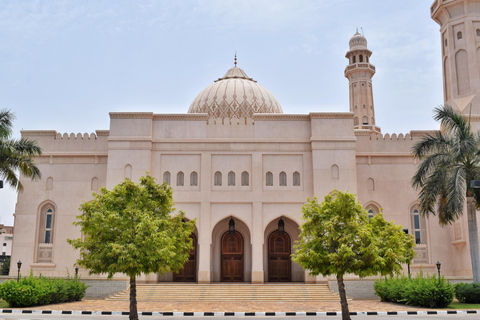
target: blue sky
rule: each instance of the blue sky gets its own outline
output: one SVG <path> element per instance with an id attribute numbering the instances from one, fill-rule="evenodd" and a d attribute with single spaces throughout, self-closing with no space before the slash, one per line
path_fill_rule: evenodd
<path id="1" fill-rule="evenodd" d="M 20 137 L 19 130 L 45 129 L 71 133 L 91 133 L 98 129 L 109 129 L 109 111 L 148 111 L 158 113 L 185 113 L 197 94 L 233 66 L 234 52 L 238 52 L 238 66 L 274 94 L 286 113 L 308 113 L 314 111 L 348 111 L 348 82 L 343 73 L 347 63 L 348 41 L 358 28 L 363 28 L 377 73 L 373 79 L 376 121 L 384 133 L 406 133 L 411 130 L 438 128 L 432 119 L 432 109 L 443 103 L 439 26 L 429 16 L 431 1 L 419 0 L 386 1 L 370 0 L 169 0 L 106 0 L 60 1 L 0 0 L 0 109 L 7 108 L 16 113 L 15 137 Z M 8 187 L 0 190 L 0 223 L 12 225 L 16 193 Z"/>

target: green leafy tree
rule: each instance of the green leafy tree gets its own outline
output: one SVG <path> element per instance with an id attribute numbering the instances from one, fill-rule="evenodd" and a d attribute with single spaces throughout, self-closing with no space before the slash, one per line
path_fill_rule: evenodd
<path id="1" fill-rule="evenodd" d="M 18 190 L 23 190 L 23 186 L 18 177 L 16 172 L 20 172 L 21 174 L 34 180 L 40 179 L 41 175 L 40 171 L 33 161 L 35 156 L 42 154 L 41 148 L 38 146 L 36 141 L 22 138 L 20 139 L 9 139 L 12 133 L 13 121 L 15 119 L 15 115 L 9 110 L 4 109 L 0 111 L 0 178 L 5 180 L 6 183 Z"/>
<path id="2" fill-rule="evenodd" d="M 10 257 L 6 257 L 2 264 L 0 272 L 1 275 L 9 275 L 9 274 L 11 259 Z"/>
<path id="3" fill-rule="evenodd" d="M 77 216 L 78 221 L 73 224 L 81 227 L 82 239 L 73 239 L 66 240 L 76 249 L 80 249 L 80 258 L 76 263 L 88 269 L 91 274 L 107 273 L 110 279 L 115 273 L 125 273 L 130 279 L 130 319 L 138 319 L 136 295 L 136 275 L 154 273 L 177 272 L 188 258 L 192 245 L 190 235 L 194 230 L 195 221 L 185 221 L 183 211 L 173 217 L 172 189 L 165 183 L 159 186 L 147 172 L 146 176 L 140 178 L 140 183 L 135 183 L 128 179 L 116 186 L 110 191 L 102 187 L 99 194 L 93 194 L 94 200 L 81 204 L 80 209 L 84 214 Z"/>
<path id="4" fill-rule="evenodd" d="M 480 282 L 480 261 L 478 231 L 475 207 L 479 208 L 480 202 L 480 193 L 478 189 L 471 188 L 470 184 L 471 180 L 480 180 L 480 132 L 474 132 L 471 127 L 469 118 L 455 111 L 450 106 L 445 106 L 434 109 L 434 120 L 440 121 L 442 129 L 432 134 L 427 135 L 413 147 L 413 156 L 422 161 L 412 179 L 412 186 L 419 190 L 420 212 L 423 216 L 438 215 L 440 225 L 450 224 L 459 218 L 463 213 L 465 202 L 467 200 L 468 229 L 473 280 L 476 284 Z"/>
<path id="5" fill-rule="evenodd" d="M 337 280 L 342 310 L 342 320 L 350 319 L 346 293 L 343 279 L 345 274 L 355 274 L 362 278 L 375 275 L 391 275 L 402 270 L 401 263 L 408 263 L 414 258 L 414 242 L 412 237 L 404 233 L 401 227 L 386 221 L 380 213 L 369 219 L 368 214 L 356 200 L 355 195 L 338 191 L 335 191 L 325 196 L 323 203 L 318 203 L 317 197 L 308 201 L 302 208 L 304 222 L 300 225 L 300 238 L 295 247 L 296 251 L 292 259 L 315 276 L 320 274 L 324 276 L 335 275 Z"/>

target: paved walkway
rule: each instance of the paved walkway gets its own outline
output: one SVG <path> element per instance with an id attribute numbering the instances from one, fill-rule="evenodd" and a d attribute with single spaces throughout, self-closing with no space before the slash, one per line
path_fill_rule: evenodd
<path id="1" fill-rule="evenodd" d="M 146 302 L 138 301 L 138 312 L 334 312 L 341 311 L 340 302 L 335 301 L 319 302 L 290 302 L 286 301 L 278 302 L 239 301 L 231 302 L 170 302 L 166 301 L 152 302 Z M 129 311 L 129 301 L 109 301 L 101 299 L 85 299 L 77 302 L 50 305 L 28 308 L 24 309 L 41 310 L 58 310 L 81 311 Z M 409 311 L 436 310 L 424 308 L 407 306 L 400 304 L 381 302 L 378 300 L 350 300 L 349 303 L 350 312 L 401 311 Z"/>

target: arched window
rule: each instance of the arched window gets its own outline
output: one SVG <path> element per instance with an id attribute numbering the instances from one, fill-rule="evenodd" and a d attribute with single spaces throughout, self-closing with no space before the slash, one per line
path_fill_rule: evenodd
<path id="1" fill-rule="evenodd" d="M 360 118 L 356 117 L 354 119 L 354 124 L 355 126 L 359 125 L 359 119 Z"/>
<path id="2" fill-rule="evenodd" d="M 91 190 L 96 191 L 99 189 L 99 184 L 98 179 L 99 178 L 95 177 L 93 179 L 92 177 L 91 184 Z"/>
<path id="3" fill-rule="evenodd" d="M 170 184 L 171 179 L 171 175 L 170 172 L 166 171 L 165 173 L 164 171 L 163 180 L 163 181 L 169 184 Z"/>
<path id="4" fill-rule="evenodd" d="M 356 56 L 354 54 L 353 59 L 353 63 L 356 63 Z"/>
<path id="5" fill-rule="evenodd" d="M 359 58 L 359 62 L 362 63 L 363 61 L 363 55 L 360 55 Z"/>
<path id="6" fill-rule="evenodd" d="M 336 165 L 332 165 L 331 170 L 331 178 L 337 180 L 335 179 L 339 179 L 339 167 Z"/>
<path id="7" fill-rule="evenodd" d="M 249 173 L 245 171 L 242 174 L 241 178 L 241 182 L 242 186 L 249 186 Z"/>
<path id="8" fill-rule="evenodd" d="M 279 175 L 279 185 L 282 186 L 286 186 L 287 184 L 287 176 L 285 172 L 281 172 Z"/>
<path id="9" fill-rule="evenodd" d="M 198 175 L 195 171 L 190 174 L 190 186 L 197 186 L 198 184 Z"/>
<path id="10" fill-rule="evenodd" d="M 363 116 L 363 125 L 368 125 L 368 117 L 367 116 Z"/>
<path id="11" fill-rule="evenodd" d="M 462 39 L 463 37 L 463 35 L 461 31 L 460 30 L 457 34 L 457 39 Z"/>
<path id="12" fill-rule="evenodd" d="M 266 186 L 273 186 L 273 174 L 271 172 L 267 172 L 266 175 Z"/>
<path id="13" fill-rule="evenodd" d="M 412 232 L 416 244 L 426 244 L 426 231 L 425 224 L 426 226 L 425 218 L 421 216 L 419 210 L 417 206 L 413 206 L 411 210 L 411 214 Z"/>
<path id="14" fill-rule="evenodd" d="M 298 172 L 294 172 L 293 175 L 293 186 L 300 186 L 300 173 Z"/>
<path id="15" fill-rule="evenodd" d="M 124 169 L 124 177 L 125 179 L 129 178 L 127 179 L 132 179 L 132 166 L 128 164 L 127 164 Z"/>
<path id="16" fill-rule="evenodd" d="M 52 205 L 48 204 L 42 210 L 40 218 L 40 228 L 39 237 L 40 235 L 39 242 L 42 243 L 46 243 L 48 244 L 53 243 L 53 238 L 54 216 L 54 209 Z"/>
<path id="17" fill-rule="evenodd" d="M 366 209 L 368 213 L 368 217 L 371 219 L 377 214 L 379 213 L 379 208 L 376 206 L 372 204 L 370 204 L 365 207 L 365 211 Z"/>
<path id="18" fill-rule="evenodd" d="M 184 173 L 180 171 L 180 172 L 177 173 L 177 186 L 184 186 Z"/>
<path id="19" fill-rule="evenodd" d="M 228 186 L 235 186 L 235 173 L 232 171 L 228 173 Z"/>
<path id="20" fill-rule="evenodd" d="M 367 190 L 370 191 L 375 191 L 375 189 L 374 180 L 371 178 L 370 177 L 367 181 Z"/>
<path id="21" fill-rule="evenodd" d="M 214 178 L 214 185 L 217 186 L 221 186 L 222 184 L 222 176 L 221 172 L 217 171 L 216 173 L 215 171 Z"/>
<path id="22" fill-rule="evenodd" d="M 369 61 L 369 57 L 367 55 L 366 57 L 366 61 L 368 64 Z"/>
<path id="23" fill-rule="evenodd" d="M 47 178 L 46 183 L 46 190 L 52 190 L 53 188 L 53 179 L 54 178 L 51 177 Z"/>

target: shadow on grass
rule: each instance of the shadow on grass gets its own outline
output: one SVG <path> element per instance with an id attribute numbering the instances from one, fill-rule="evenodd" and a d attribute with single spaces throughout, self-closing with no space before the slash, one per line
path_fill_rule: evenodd
<path id="1" fill-rule="evenodd" d="M 451 309 L 480 309 L 480 304 L 470 304 L 457 302 L 453 302 L 446 308 Z"/>

